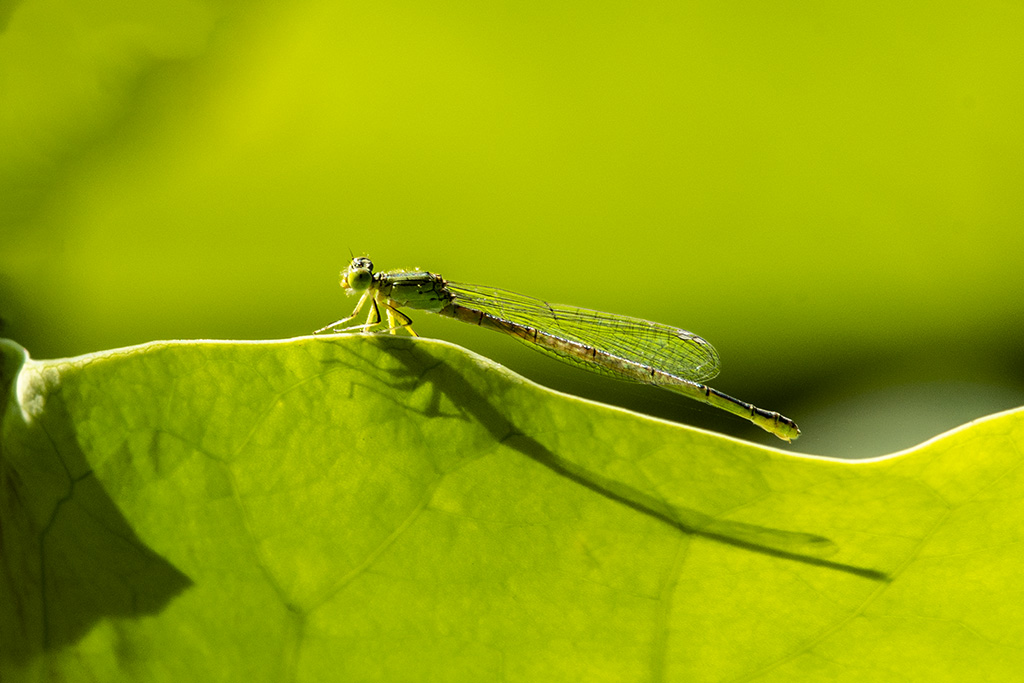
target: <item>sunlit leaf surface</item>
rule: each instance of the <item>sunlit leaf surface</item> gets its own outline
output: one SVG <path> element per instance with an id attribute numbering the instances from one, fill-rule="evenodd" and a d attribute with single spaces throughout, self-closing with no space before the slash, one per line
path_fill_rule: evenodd
<path id="1" fill-rule="evenodd" d="M 797 456 L 556 394 L 452 345 L 405 338 L 343 336 L 260 343 L 164 342 L 59 361 L 25 361 L 21 348 L 5 343 L 3 373 L 5 405 L 0 455 L 0 679 L 15 680 L 479 681 L 1010 680 L 1023 669 L 1020 571 L 1024 518 L 1020 412 L 996 415 L 901 454 L 857 463 Z"/>

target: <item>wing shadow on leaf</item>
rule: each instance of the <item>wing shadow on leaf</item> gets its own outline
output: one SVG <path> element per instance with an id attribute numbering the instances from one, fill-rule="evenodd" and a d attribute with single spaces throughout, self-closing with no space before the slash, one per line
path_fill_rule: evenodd
<path id="1" fill-rule="evenodd" d="M 892 577 L 879 570 L 830 561 L 824 558 L 837 550 L 833 542 L 821 536 L 770 528 L 734 521 L 718 519 L 693 509 L 671 505 L 637 489 L 602 476 L 560 456 L 520 429 L 458 370 L 430 352 L 429 348 L 415 339 L 382 335 L 365 337 L 399 362 L 411 378 L 429 383 L 469 417 L 485 427 L 495 440 L 538 462 L 556 474 L 611 500 L 656 519 L 682 532 L 782 559 L 831 569 L 877 581 L 889 581 Z"/>
<path id="2" fill-rule="evenodd" d="M 26 422 L 13 391 L 16 374 L 8 364 L 1 379 L 9 410 L 3 411 L 0 433 L 0 662 L 25 662 L 43 652 L 53 652 L 78 641 L 103 619 L 136 618 L 160 612 L 173 598 L 192 584 L 191 580 L 140 540 L 90 469 L 75 436 L 72 422 L 56 386 L 42 398 L 46 406 Z M 3 347 L 2 352 L 10 361 L 9 349 Z"/>

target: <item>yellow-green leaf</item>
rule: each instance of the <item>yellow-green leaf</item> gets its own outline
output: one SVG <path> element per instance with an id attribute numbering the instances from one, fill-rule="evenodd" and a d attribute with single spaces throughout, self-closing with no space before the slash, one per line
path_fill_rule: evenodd
<path id="1" fill-rule="evenodd" d="M 386 336 L 337 336 L 270 342 L 166 342 L 54 361 L 31 362 L 15 344 L 4 342 L 0 457 L 0 679 L 8 680 L 717 681 L 1011 680 L 1024 669 L 1021 573 L 1024 520 L 1021 411 L 996 415 L 899 454 L 860 463 L 796 455 L 556 394 L 448 343 Z"/>

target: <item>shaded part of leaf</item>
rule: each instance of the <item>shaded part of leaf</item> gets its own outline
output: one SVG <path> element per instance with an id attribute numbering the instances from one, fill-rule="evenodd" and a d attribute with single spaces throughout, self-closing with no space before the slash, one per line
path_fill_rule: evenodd
<path id="1" fill-rule="evenodd" d="M 44 406 L 27 421 L 17 400 L 8 400 L 0 433 L 0 663 L 23 664 L 41 653 L 56 651 L 78 641 L 103 618 L 136 617 L 158 613 L 177 595 L 192 584 L 188 577 L 142 543 L 88 466 L 72 427 L 72 422 L 60 394 L 60 383 L 47 383 L 50 395 L 23 397 Z M 32 364 L 27 364 L 21 372 L 34 372 Z M 30 386 L 44 392 L 39 381 Z"/>
<path id="2" fill-rule="evenodd" d="M 815 535 L 769 528 L 735 521 L 719 520 L 693 509 L 673 506 L 619 482 L 606 478 L 561 457 L 534 438 L 522 432 L 457 370 L 429 353 L 425 346 L 411 339 L 376 336 L 368 338 L 399 361 L 415 376 L 421 376 L 487 429 L 496 440 L 515 449 L 561 476 L 638 512 L 655 518 L 683 532 L 779 558 L 840 571 L 876 581 L 890 581 L 888 574 L 879 570 L 830 561 L 822 557 L 834 553 L 837 546 L 828 539 Z M 430 378 L 435 373 L 443 373 L 445 381 L 439 382 Z"/>

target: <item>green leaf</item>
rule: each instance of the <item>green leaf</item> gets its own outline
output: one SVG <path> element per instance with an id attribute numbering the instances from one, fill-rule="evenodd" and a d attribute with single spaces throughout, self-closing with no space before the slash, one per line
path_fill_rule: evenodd
<path id="1" fill-rule="evenodd" d="M 28 361 L 20 347 L 4 341 L 2 436 L 0 446 L 0 679 L 15 680 L 706 681 L 1011 680 L 1024 668 L 1020 551 L 1024 525 L 1021 410 L 994 416 L 893 456 L 858 463 L 795 455 L 556 394 L 448 343 L 387 336 L 339 336 L 256 343 L 170 342 L 53 361 Z"/>

